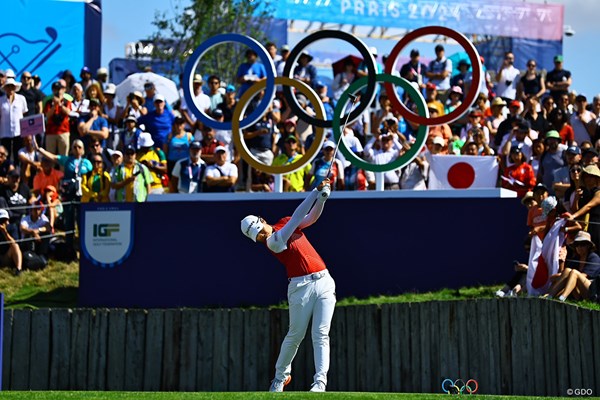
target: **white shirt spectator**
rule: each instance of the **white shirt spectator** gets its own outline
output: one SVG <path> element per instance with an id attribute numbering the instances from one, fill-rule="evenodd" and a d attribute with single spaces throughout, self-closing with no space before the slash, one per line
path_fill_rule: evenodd
<path id="1" fill-rule="evenodd" d="M 435 73 L 440 73 L 444 71 L 448 71 L 449 72 L 448 76 L 444 79 L 429 79 L 429 83 L 430 82 L 436 85 L 437 89 L 442 91 L 450 89 L 450 78 L 452 75 L 453 67 L 452 60 L 444 57 L 440 60 L 435 59 L 430 62 L 429 68 Z"/>
<path id="2" fill-rule="evenodd" d="M 570 124 L 574 131 L 574 138 L 577 143 L 580 144 L 585 141 L 590 141 L 592 140 L 588 131 L 587 130 L 586 125 L 594 118 L 594 114 L 586 109 L 583 113 L 581 118 L 577 113 L 573 113 L 570 118 Z"/>
<path id="3" fill-rule="evenodd" d="M 28 111 L 27 104 L 25 97 L 19 94 L 15 93 L 13 102 L 11 104 L 6 96 L 0 97 L 0 138 L 12 138 L 20 136 L 20 121 L 25 113 Z"/>
<path id="4" fill-rule="evenodd" d="M 510 99 L 514 100 L 516 97 L 516 92 L 517 84 L 519 80 L 520 71 L 512 65 L 507 68 L 503 68 L 501 72 L 502 74 L 502 80 L 497 83 L 496 94 L 501 97 Z"/>
<path id="5" fill-rule="evenodd" d="M 201 93 L 197 95 L 194 99 L 195 104 L 198 108 L 206 113 L 206 112 L 210 111 L 211 107 L 211 100 L 209 96 L 201 92 Z M 190 111 L 186 102 L 185 97 L 181 97 L 181 109 L 188 111 L 188 115 L 189 115 L 194 123 L 197 119 L 194 113 Z"/>
<path id="6" fill-rule="evenodd" d="M 225 162 L 222 166 L 217 166 L 219 165 L 214 164 L 207 167 L 205 176 L 210 177 L 217 178 L 222 176 L 237 177 L 238 175 L 238 170 L 235 164 L 229 162 Z"/>

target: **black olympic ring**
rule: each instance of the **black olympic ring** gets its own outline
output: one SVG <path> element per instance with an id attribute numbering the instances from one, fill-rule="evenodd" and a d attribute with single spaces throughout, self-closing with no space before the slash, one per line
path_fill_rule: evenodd
<path id="1" fill-rule="evenodd" d="M 478 382 L 474 379 L 469 379 L 466 383 L 460 378 L 454 381 L 448 378 L 447 378 L 442 381 L 442 391 L 448 394 L 462 394 L 466 392 L 469 394 L 475 394 L 478 390 Z"/>
<path id="2" fill-rule="evenodd" d="M 322 30 L 309 35 L 300 41 L 291 51 L 284 67 L 283 76 L 292 78 L 292 69 L 296 64 L 303 50 L 309 45 L 321 39 L 338 39 L 347 41 L 355 47 L 361 54 L 369 72 L 366 92 L 361 96 L 361 100 L 359 104 L 354 110 L 350 112 L 349 123 L 356 121 L 360 116 L 373 101 L 376 95 L 376 76 L 378 72 L 376 68 L 375 60 L 369 49 L 364 42 L 351 34 L 342 31 L 328 30 Z M 324 128 L 332 128 L 332 120 L 325 120 L 317 119 L 307 114 L 298 103 L 294 95 L 290 86 L 283 86 L 283 93 L 294 114 L 309 124 Z M 346 119 L 346 114 L 341 118 Z"/>

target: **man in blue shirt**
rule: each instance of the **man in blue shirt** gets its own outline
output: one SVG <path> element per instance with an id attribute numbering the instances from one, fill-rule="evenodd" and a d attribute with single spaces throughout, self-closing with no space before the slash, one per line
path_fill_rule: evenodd
<path id="1" fill-rule="evenodd" d="M 257 61 L 258 57 L 256 51 L 249 49 L 245 51 L 245 55 L 247 62 L 240 65 L 236 74 L 237 82 L 241 84 L 238 94 L 238 98 L 242 96 L 245 91 L 253 84 L 258 81 L 266 79 L 266 70 L 263 64 Z"/>
<path id="2" fill-rule="evenodd" d="M 101 106 L 98 99 L 92 98 L 89 102 L 89 114 L 80 119 L 78 130 L 86 148 L 89 146 L 90 138 L 96 139 L 101 141 L 104 148 L 105 146 L 105 140 L 109 137 L 108 120 L 101 116 Z"/>
<path id="3" fill-rule="evenodd" d="M 158 93 L 154 98 L 154 103 L 155 109 L 153 112 L 149 112 L 138 119 L 138 125 L 145 124 L 145 131 L 150 133 L 155 144 L 155 146 L 162 149 L 168 135 L 171 132 L 175 117 L 171 111 L 167 108 L 164 96 Z"/>

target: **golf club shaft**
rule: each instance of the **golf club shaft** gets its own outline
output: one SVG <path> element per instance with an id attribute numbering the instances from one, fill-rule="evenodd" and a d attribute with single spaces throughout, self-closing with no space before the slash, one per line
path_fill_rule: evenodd
<path id="1" fill-rule="evenodd" d="M 353 95 L 349 95 L 350 99 L 352 99 L 352 101 L 350 109 L 346 117 L 345 122 L 342 128 L 337 141 L 332 160 L 327 172 L 326 177 L 327 178 L 329 178 L 330 173 L 337 154 L 340 142 L 344 134 L 345 129 L 347 125 L 352 109 L 357 99 L 357 97 Z"/>

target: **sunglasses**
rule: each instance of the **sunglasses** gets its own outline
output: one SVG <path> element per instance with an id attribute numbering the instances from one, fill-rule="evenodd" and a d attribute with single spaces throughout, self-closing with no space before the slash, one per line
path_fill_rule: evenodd
<path id="1" fill-rule="evenodd" d="M 536 67 L 536 64 L 527 64 L 528 67 Z"/>
<path id="2" fill-rule="evenodd" d="M 100 147 L 101 145 L 101 143 L 95 143 L 94 142 L 93 147 Z"/>
<path id="3" fill-rule="evenodd" d="M 5 157 L 9 156 L 8 155 L 7 153 L 1 152 L 0 151 L 0 156 Z"/>
<path id="4" fill-rule="evenodd" d="M 94 164 L 101 164 L 104 162 L 101 160 L 94 160 Z"/>
<path id="5" fill-rule="evenodd" d="M 570 171 L 570 172 L 575 173 L 580 173 L 582 172 L 582 168 L 572 168 Z"/>
<path id="6" fill-rule="evenodd" d="M 213 85 L 217 85 L 221 82 L 215 81 L 211 82 L 209 82 L 209 84 Z"/>
<path id="7" fill-rule="evenodd" d="M 124 153 L 126 154 L 125 155 L 131 156 L 135 154 L 135 152 L 133 151 L 128 151 Z"/>

